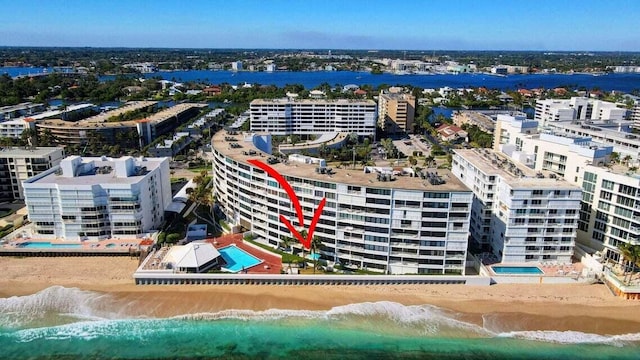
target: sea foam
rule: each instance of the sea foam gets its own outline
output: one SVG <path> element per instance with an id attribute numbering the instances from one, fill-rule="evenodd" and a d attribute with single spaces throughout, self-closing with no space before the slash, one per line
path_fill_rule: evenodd
<path id="1" fill-rule="evenodd" d="M 34 294 L 25 296 L 15 296 L 7 298 L 0 298 L 0 327 L 7 328 L 15 328 L 24 327 L 37 323 L 53 321 L 56 316 L 61 316 L 82 319 L 97 320 L 107 318 L 117 318 L 121 313 L 110 296 L 95 292 L 59 286 L 52 286 Z"/>
<path id="2" fill-rule="evenodd" d="M 520 339 L 555 343 L 566 344 L 603 344 L 615 346 L 622 346 L 626 344 L 640 342 L 640 333 L 632 333 L 620 335 L 603 335 L 573 331 L 515 331 L 511 332 L 498 333 L 498 337 L 516 338 Z"/>

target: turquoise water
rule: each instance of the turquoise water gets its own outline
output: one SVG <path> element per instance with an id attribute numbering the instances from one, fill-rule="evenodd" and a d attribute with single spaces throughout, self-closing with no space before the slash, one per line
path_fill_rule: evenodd
<path id="1" fill-rule="evenodd" d="M 53 244 L 49 242 L 28 242 L 21 245 L 19 246 L 22 248 L 80 248 L 83 246 L 80 244 Z"/>
<path id="2" fill-rule="evenodd" d="M 408 306 L 390 302 L 360 303 L 337 307 L 324 311 L 290 310 L 268 310 L 264 311 L 230 310 L 212 313 L 187 314 L 170 318 L 148 318 L 130 313 L 141 306 L 119 303 L 105 294 L 60 287 L 51 287 L 33 295 L 0 299 L 0 353 L 3 359 L 123 359 L 229 358 L 234 359 L 378 359 L 382 358 L 417 359 L 637 359 L 640 352 L 640 333 L 614 336 L 607 336 L 570 331 L 511 331 L 504 329 L 494 319 L 481 326 L 459 320 L 458 315 L 430 305 Z"/>
<path id="3" fill-rule="evenodd" d="M 526 274 L 545 274 L 540 268 L 533 266 L 493 266 L 492 269 L 496 274 L 515 274 L 519 275 Z"/>
<path id="4" fill-rule="evenodd" d="M 224 267 L 234 273 L 238 272 L 244 269 L 248 269 L 262 262 L 261 260 L 255 257 L 243 250 L 235 246 L 231 245 L 218 250 L 226 262 L 228 264 Z"/>

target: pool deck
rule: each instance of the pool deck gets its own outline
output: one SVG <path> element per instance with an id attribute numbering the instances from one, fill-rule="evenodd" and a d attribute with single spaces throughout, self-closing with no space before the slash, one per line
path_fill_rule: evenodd
<path id="1" fill-rule="evenodd" d="M 247 269 L 245 269 L 248 274 L 281 274 L 282 264 L 281 258 L 274 254 L 265 250 L 259 249 L 251 245 L 244 242 L 242 238 L 243 234 L 231 234 L 215 238 L 204 240 L 211 243 L 217 248 L 223 248 L 233 244 L 257 258 L 263 260 L 263 262 L 257 265 Z"/>
<path id="2" fill-rule="evenodd" d="M 102 253 L 107 254 L 115 254 L 128 255 L 132 252 L 138 252 L 143 248 L 152 245 L 152 240 L 144 238 L 134 239 L 109 239 L 98 241 L 67 241 L 56 239 L 25 237 L 0 245 L 0 256 L 54 256 L 57 254 L 64 256 L 76 255 L 81 256 L 85 255 L 90 256 L 98 255 Z M 32 247 L 34 248 L 22 247 L 27 243 L 49 243 L 59 246 L 53 247 Z M 74 247 L 65 247 L 62 245 L 71 245 Z"/>
<path id="3" fill-rule="evenodd" d="M 496 283 L 507 282 L 512 282 L 516 283 L 521 282 L 525 283 L 532 282 L 546 282 L 559 283 L 579 281 L 582 275 L 584 267 L 582 263 L 576 262 L 569 264 L 559 264 L 551 262 L 544 262 L 542 263 L 523 263 L 505 264 L 497 263 L 489 265 L 483 265 L 485 270 L 481 270 L 480 274 L 491 277 Z M 536 267 L 542 270 L 543 274 L 525 273 L 496 273 L 493 269 L 494 266 L 501 267 Z"/>
<path id="4" fill-rule="evenodd" d="M 252 245 L 249 245 L 242 240 L 242 234 L 231 234 L 216 238 L 207 239 L 203 240 L 210 243 L 217 249 L 234 245 L 262 261 L 262 262 L 254 266 L 245 269 L 247 274 L 280 274 L 282 267 L 281 258 L 274 254 L 262 249 L 257 248 Z M 163 247 L 153 254 L 153 259 L 142 264 L 142 270 L 162 270 L 161 266 L 161 262 L 169 248 L 170 247 Z"/>

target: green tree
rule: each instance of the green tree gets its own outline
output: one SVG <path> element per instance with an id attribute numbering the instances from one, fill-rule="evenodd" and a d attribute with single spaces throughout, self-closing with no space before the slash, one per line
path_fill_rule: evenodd
<path id="1" fill-rule="evenodd" d="M 620 243 L 618 246 L 618 250 L 619 250 L 624 262 L 624 283 L 628 285 L 630 280 L 632 276 L 635 271 L 636 266 L 640 260 L 640 245 L 635 245 L 628 243 Z"/>
<path id="2" fill-rule="evenodd" d="M 435 157 L 432 155 L 428 155 L 430 156 L 425 157 L 424 162 L 424 166 L 428 168 L 433 166 L 433 165 L 435 161 Z"/>
<path id="3" fill-rule="evenodd" d="M 313 256 L 314 266 L 313 272 L 315 275 L 315 271 L 317 266 L 318 251 L 322 245 L 321 241 L 318 237 L 314 235 L 311 242 L 310 246 L 312 251 Z"/>
<path id="4" fill-rule="evenodd" d="M 620 154 L 617 152 L 611 152 L 610 157 L 610 161 L 615 163 L 619 163 L 620 161 Z"/>

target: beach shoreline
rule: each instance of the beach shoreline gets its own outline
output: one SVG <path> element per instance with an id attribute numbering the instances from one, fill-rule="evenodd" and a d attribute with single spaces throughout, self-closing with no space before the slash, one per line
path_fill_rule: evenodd
<path id="1" fill-rule="evenodd" d="M 301 286 L 281 285 L 134 285 L 132 275 L 139 260 L 125 257 L 19 258 L 1 257 L 0 262 L 0 297 L 26 296 L 56 285 L 108 294 L 118 306 L 126 307 L 128 316 L 139 316 L 163 318 L 190 314 L 211 313 L 234 309 L 261 311 L 271 309 L 306 310 L 328 310 L 335 307 L 358 303 L 387 301 L 407 305 L 432 305 L 449 312 L 460 319 L 490 328 L 496 332 L 531 330 L 577 331 L 606 335 L 615 335 L 640 332 L 640 302 L 626 300 L 613 296 L 604 285 L 570 284 L 501 284 L 489 286 L 451 285 L 312 285 Z"/>

